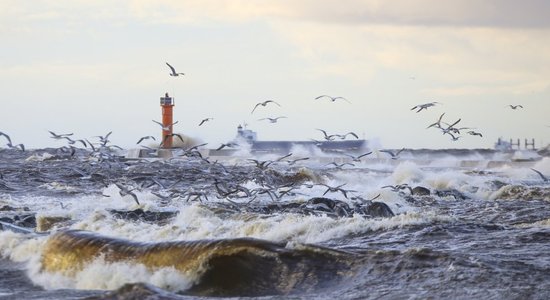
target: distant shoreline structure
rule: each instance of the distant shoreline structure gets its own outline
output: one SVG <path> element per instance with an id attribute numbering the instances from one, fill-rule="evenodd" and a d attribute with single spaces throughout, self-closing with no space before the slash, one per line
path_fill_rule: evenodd
<path id="1" fill-rule="evenodd" d="M 256 132 L 239 125 L 237 128 L 237 135 L 233 141 L 233 142 L 248 148 L 251 154 L 261 154 L 268 153 L 287 154 L 295 147 L 302 147 L 305 149 L 317 149 L 324 153 L 358 153 L 362 151 L 368 150 L 368 141 L 363 139 L 345 140 L 318 141 L 314 140 L 303 141 L 266 141 L 258 140 Z"/>

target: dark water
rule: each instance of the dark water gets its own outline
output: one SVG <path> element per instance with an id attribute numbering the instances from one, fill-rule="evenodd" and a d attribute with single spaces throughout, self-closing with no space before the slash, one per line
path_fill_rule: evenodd
<path id="1" fill-rule="evenodd" d="M 195 253 L 210 253 L 201 258 L 208 267 L 192 287 L 178 292 L 161 289 L 148 282 L 128 283 L 112 290 L 46 289 L 29 278 L 28 263 L 0 259 L 0 299 L 172 299 L 201 297 L 242 297 L 324 299 L 550 299 L 550 185 L 522 170 L 533 166 L 511 166 L 519 171 L 504 174 L 500 171 L 446 167 L 438 168 L 421 168 L 422 176 L 449 177 L 451 181 L 443 188 L 429 180 L 409 180 L 411 187 L 422 186 L 431 191 L 429 195 L 412 194 L 405 189 L 393 193 L 367 181 L 362 191 L 360 183 L 365 173 L 382 183 L 399 171 L 392 166 L 383 167 L 369 163 L 342 171 L 326 167 L 324 163 L 310 163 L 302 168 L 275 163 L 264 169 L 248 161 L 219 164 L 198 159 L 163 161 L 129 161 L 108 155 L 91 161 L 87 152 L 79 152 L 72 156 L 50 149 L 50 153 L 58 155 L 46 160 L 26 160 L 31 154 L 42 155 L 41 151 L 32 153 L 0 150 L 0 198 L 11 198 L 10 207 L 4 206 L 0 214 L 4 222 L 32 229 L 36 222 L 32 217 L 36 204 L 25 200 L 34 197 L 56 198 L 59 202 L 83 195 L 101 196 L 108 186 L 115 184 L 161 194 L 156 207 L 149 206 L 141 210 L 117 210 L 109 215 L 121 221 L 172 227 L 176 204 L 203 203 L 216 217 L 229 221 L 241 216 L 268 219 L 275 215 L 328 216 L 338 221 L 335 226 L 345 226 L 347 220 L 372 220 L 373 227 L 355 228 L 308 245 L 284 246 L 294 241 L 292 235 L 277 241 L 261 240 L 262 252 L 248 246 L 234 251 L 194 249 Z M 85 239 L 74 238 L 75 243 L 88 246 L 94 244 L 112 255 L 112 260 L 134 259 L 145 252 L 160 253 L 161 249 L 176 249 L 181 241 L 140 243 L 93 233 Z M 322 195 L 326 188 L 310 189 L 308 185 L 334 180 L 353 180 L 356 173 L 358 180 L 343 186 L 355 189 L 345 198 L 344 193 L 330 192 Z M 379 215 L 369 209 L 373 202 L 387 203 L 397 216 Z M 72 187 L 68 189 L 47 189 L 51 182 Z M 306 201 L 322 196 L 329 200 L 324 205 Z M 214 239 L 230 244 L 242 236 Z M 270 190 L 277 195 L 294 187 L 277 200 L 271 200 Z M 241 189 L 246 182 L 254 182 L 258 189 Z M 364 199 L 378 191 L 383 195 L 372 201 Z M 70 254 L 76 244 L 63 250 Z M 137 201 L 144 202 L 142 194 L 137 194 Z M 305 198 L 306 202 L 296 202 L 298 198 Z M 70 224 L 58 230 L 71 229 Z M 181 254 L 168 254 L 172 258 Z M 458 184 L 454 178 L 462 178 Z"/>

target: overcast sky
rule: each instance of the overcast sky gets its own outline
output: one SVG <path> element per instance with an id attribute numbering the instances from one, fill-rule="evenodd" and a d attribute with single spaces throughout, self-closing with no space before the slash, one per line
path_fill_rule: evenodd
<path id="1" fill-rule="evenodd" d="M 142 135 L 160 135 L 160 127 L 151 120 L 161 120 L 159 99 L 166 91 L 175 97 L 174 119 L 179 121 L 174 130 L 201 139 L 212 148 L 235 137 L 237 125 L 245 123 L 263 140 L 299 140 L 322 139 L 321 128 L 330 133 L 355 132 L 362 137 L 377 141 L 385 148 L 492 148 L 497 138 L 535 138 L 539 147 L 550 142 L 550 0 L 412 0 L 286 1 L 224 0 L 48 1 L 0 0 L 0 131 L 10 134 L 13 141 L 32 148 L 62 146 L 62 142 L 50 139 L 48 129 L 59 133 L 74 132 L 76 138 L 89 138 L 112 131 L 111 142 L 127 148 L 133 147 Z M 445 123 L 462 119 L 457 127 L 472 127 L 484 137 L 465 135 L 456 142 L 436 129 L 425 129 L 443 113 Z M 442 103 L 419 113 L 409 110 L 415 105 L 434 101 Z M 254 104 L 266 100 L 274 100 L 282 105 L 261 107 L 251 114 Z M 342 101 L 313 100 L 323 94 L 345 97 L 350 103 Z M 177 78 L 170 77 L 166 61 L 187 75 Z M 257 119 L 287 116 L 274 124 Z M 199 122 L 208 116 L 215 119 L 199 127 Z M 509 104 L 522 104 L 523 109 L 511 110 Z"/>

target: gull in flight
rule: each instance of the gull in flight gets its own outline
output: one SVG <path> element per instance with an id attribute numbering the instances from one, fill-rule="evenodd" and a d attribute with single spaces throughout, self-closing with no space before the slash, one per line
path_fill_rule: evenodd
<path id="1" fill-rule="evenodd" d="M 358 156 L 356 156 L 349 154 L 343 154 L 351 158 L 353 160 L 351 161 L 357 162 L 361 162 L 361 158 L 368 155 L 372 154 L 372 151 L 365 153 Z"/>
<path id="2" fill-rule="evenodd" d="M 206 118 L 202 120 L 201 121 L 198 126 L 200 126 L 204 124 L 204 123 L 209 121 L 214 119 L 212 118 Z"/>
<path id="3" fill-rule="evenodd" d="M 143 136 L 145 137 L 141 137 L 136 144 L 140 144 L 143 140 L 150 139 L 152 139 L 156 141 L 155 137 L 151 136 Z"/>
<path id="4" fill-rule="evenodd" d="M 470 135 L 478 136 L 483 137 L 483 135 L 481 133 L 473 131 L 468 131 L 467 133 Z"/>
<path id="5" fill-rule="evenodd" d="M 518 108 L 523 108 L 523 106 L 521 105 L 508 105 L 514 110 L 516 110 Z"/>
<path id="6" fill-rule="evenodd" d="M 276 102 L 272 100 L 267 100 L 263 102 L 261 102 L 256 104 L 251 113 L 252 114 L 258 106 L 263 106 L 264 108 L 267 104 L 272 103 L 277 104 L 275 105 L 282 106 Z"/>
<path id="7" fill-rule="evenodd" d="M 393 151 L 389 150 L 378 150 L 381 152 L 388 153 L 392 158 L 393 159 L 397 159 L 400 153 L 406 149 L 404 148 L 403 148 L 398 151 L 394 153 Z"/>
<path id="8" fill-rule="evenodd" d="M 169 64 L 166 61 L 166 66 L 167 64 L 170 69 L 171 69 L 171 73 L 168 75 L 176 77 L 180 75 L 186 75 L 183 73 L 177 73 L 174 67 Z"/>
<path id="9" fill-rule="evenodd" d="M 163 130 L 167 131 L 170 130 L 171 127 L 174 127 L 172 126 L 176 124 L 180 121 L 177 121 L 167 126 L 165 126 L 161 123 L 157 121 L 153 120 L 151 120 L 161 126 Z"/>
<path id="10" fill-rule="evenodd" d="M 47 131 L 52 135 L 51 138 L 56 139 L 62 139 L 73 135 L 73 133 L 65 134 L 57 134 L 51 131 Z"/>
<path id="11" fill-rule="evenodd" d="M 416 111 L 417 113 L 423 110 L 425 110 L 430 107 L 437 105 L 435 104 L 440 104 L 437 102 L 432 102 L 428 103 L 417 105 L 410 109 L 412 110 L 419 109 Z"/>
<path id="12" fill-rule="evenodd" d="M 328 98 L 333 102 L 334 102 L 339 99 L 341 99 L 349 103 L 352 103 L 345 98 L 340 96 L 334 97 L 333 97 L 329 95 L 321 95 L 315 98 L 315 100 L 317 100 L 323 98 Z"/>
<path id="13" fill-rule="evenodd" d="M 282 116 L 274 118 L 268 118 L 270 117 L 258 119 L 258 121 L 267 120 L 269 120 L 270 123 L 275 123 L 279 120 L 277 119 L 286 118 L 288 117 Z"/>
<path id="14" fill-rule="evenodd" d="M 238 144 L 230 142 L 231 143 L 223 143 L 220 145 L 221 146 L 217 148 L 216 151 L 218 151 L 226 147 L 233 147 L 238 146 Z"/>

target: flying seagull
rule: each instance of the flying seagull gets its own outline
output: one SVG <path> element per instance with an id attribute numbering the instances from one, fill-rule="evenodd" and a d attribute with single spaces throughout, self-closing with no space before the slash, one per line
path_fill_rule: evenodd
<path id="1" fill-rule="evenodd" d="M 230 142 L 231 143 L 223 143 L 220 145 L 221 146 L 217 148 L 216 151 L 218 151 L 226 147 L 233 147 L 238 146 L 238 144 Z"/>
<path id="2" fill-rule="evenodd" d="M 432 102 L 428 103 L 417 105 L 410 109 L 412 110 L 419 109 L 416 111 L 417 113 L 428 108 L 432 106 L 434 106 L 439 103 L 437 102 Z"/>
<path id="3" fill-rule="evenodd" d="M 155 137 L 151 136 L 143 136 L 145 137 L 141 137 L 136 144 L 140 144 L 143 140 L 150 139 L 152 139 L 156 141 Z"/>
<path id="4" fill-rule="evenodd" d="M 353 162 L 354 161 L 357 162 L 361 162 L 361 158 L 368 155 L 372 154 L 372 151 L 365 153 L 358 156 L 356 156 L 349 154 L 343 154 L 351 158 Z"/>
<path id="5" fill-rule="evenodd" d="M 481 133 L 473 131 L 468 131 L 467 133 L 470 135 L 478 136 L 483 137 L 483 135 Z"/>
<path id="6" fill-rule="evenodd" d="M 183 73 L 177 73 L 174 67 L 169 64 L 166 61 L 166 66 L 167 64 L 170 69 L 171 69 L 171 73 L 168 75 L 176 77 L 180 75 L 186 75 Z"/>
<path id="7" fill-rule="evenodd" d="M 171 127 L 174 127 L 172 126 L 176 124 L 180 121 L 177 121 L 167 126 L 165 126 L 161 123 L 157 121 L 153 120 L 151 120 L 155 123 L 161 126 L 163 130 L 167 130 L 166 131 L 170 130 Z"/>
<path id="8" fill-rule="evenodd" d="M 523 108 L 523 106 L 521 105 L 508 105 L 514 110 L 516 110 L 518 108 Z"/>
<path id="9" fill-rule="evenodd" d="M 388 153 L 392 158 L 393 159 L 397 159 L 399 154 L 406 149 L 404 148 L 403 148 L 398 151 L 394 153 L 393 151 L 389 150 L 378 150 L 381 152 Z"/>
<path id="10" fill-rule="evenodd" d="M 284 118 L 288 118 L 284 116 L 279 116 L 281 117 L 271 118 L 267 117 L 267 118 L 258 119 L 258 121 L 267 120 L 269 120 L 270 123 L 275 123 L 279 120 L 278 119 Z"/>
<path id="11" fill-rule="evenodd" d="M 322 99 L 320 98 L 325 98 L 325 97 L 330 99 L 333 103 L 334 102 L 339 99 L 341 99 L 349 103 L 352 103 L 345 98 L 340 96 L 334 97 L 333 97 L 329 95 L 321 95 L 317 97 L 316 96 L 315 100 Z"/>
<path id="12" fill-rule="evenodd" d="M 212 118 L 206 118 L 202 120 L 201 121 L 198 126 L 200 126 L 204 124 L 204 123 L 209 121 L 214 119 Z"/>
<path id="13" fill-rule="evenodd" d="M 51 131 L 47 131 L 52 135 L 51 138 L 56 139 L 62 139 L 66 137 L 74 135 L 72 134 L 74 133 L 64 134 L 57 134 Z"/>
<path id="14" fill-rule="evenodd" d="M 267 104 L 272 103 L 277 104 L 275 105 L 282 106 L 276 102 L 272 100 L 266 100 L 268 101 L 261 102 L 256 104 L 251 113 L 252 114 L 258 106 L 264 106 L 264 108 Z"/>

